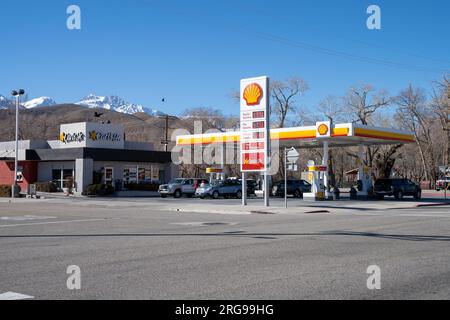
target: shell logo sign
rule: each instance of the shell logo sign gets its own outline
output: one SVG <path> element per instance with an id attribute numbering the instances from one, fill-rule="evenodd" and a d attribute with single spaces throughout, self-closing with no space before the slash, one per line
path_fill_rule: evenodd
<path id="1" fill-rule="evenodd" d="M 325 124 L 321 124 L 320 126 L 319 124 L 318 130 L 317 130 L 320 135 L 325 135 L 327 134 L 329 129 L 327 125 Z"/>
<path id="2" fill-rule="evenodd" d="M 268 168 L 268 155 L 270 151 L 269 129 L 270 127 L 268 114 L 269 110 L 268 106 L 270 93 L 269 92 L 269 79 L 267 76 L 257 77 L 242 79 L 240 83 L 240 148 L 241 172 L 265 172 Z"/>
<path id="3" fill-rule="evenodd" d="M 331 136 L 331 125 L 330 121 L 324 121 L 320 122 L 317 122 L 316 125 L 316 138 L 327 138 Z"/>
<path id="4" fill-rule="evenodd" d="M 261 87 L 261 86 L 256 83 L 252 83 L 248 85 L 244 89 L 243 93 L 243 97 L 246 102 L 247 106 L 252 106 L 259 105 L 261 100 L 263 96 L 263 91 Z"/>

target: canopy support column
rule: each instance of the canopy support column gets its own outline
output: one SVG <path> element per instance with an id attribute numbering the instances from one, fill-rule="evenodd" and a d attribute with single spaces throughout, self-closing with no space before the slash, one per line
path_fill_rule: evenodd
<path id="1" fill-rule="evenodd" d="M 329 145 L 328 141 L 323 141 L 323 152 L 322 165 L 327 167 L 325 168 L 327 168 L 325 172 L 324 173 L 324 180 L 325 195 L 325 199 L 329 199 L 329 198 L 331 195 L 329 191 L 330 191 L 329 181 L 329 174 L 328 170 L 329 162 Z"/>
<path id="2" fill-rule="evenodd" d="M 367 198 L 369 189 L 372 187 L 372 181 L 370 175 L 369 169 L 364 164 L 363 157 L 364 159 L 364 146 L 363 144 L 359 144 L 358 155 L 359 164 L 358 173 L 357 180 L 358 178 L 358 184 L 357 193 L 358 197 L 363 198 Z"/>

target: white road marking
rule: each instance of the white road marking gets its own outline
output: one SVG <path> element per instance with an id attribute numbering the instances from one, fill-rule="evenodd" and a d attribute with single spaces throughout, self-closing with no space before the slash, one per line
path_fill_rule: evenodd
<path id="1" fill-rule="evenodd" d="M 98 221 L 117 220 L 121 218 L 109 218 L 107 219 L 86 219 L 74 220 L 60 221 L 42 222 L 32 223 L 18 224 L 14 224 L 0 225 L 0 228 L 9 227 L 23 226 L 36 225 L 56 224 L 70 223 L 77 222 L 91 222 Z"/>
<path id="2" fill-rule="evenodd" d="M 6 216 L 0 217 L 0 220 L 7 220 L 18 221 L 37 220 L 55 219 L 58 217 L 52 216 L 43 216 L 29 215 L 26 215 L 22 216 Z"/>
<path id="3" fill-rule="evenodd" d="M 392 212 L 388 211 L 384 212 L 353 212 L 348 214 L 355 215 L 361 215 L 359 216 L 368 215 L 373 216 L 394 217 L 426 217 L 433 218 L 431 217 L 442 218 L 450 218 L 450 213 L 448 214 L 447 214 L 443 212 L 438 212 L 416 213 L 410 213 Z"/>
<path id="4" fill-rule="evenodd" d="M 28 299 L 32 299 L 35 297 L 19 293 L 11 292 L 6 292 L 1 294 L 0 295 L 0 300 L 19 300 Z"/>
<path id="5" fill-rule="evenodd" d="M 178 223 L 170 223 L 174 225 L 189 226 L 226 226 L 235 225 L 238 223 L 233 222 L 227 223 L 229 222 L 217 222 L 217 225 L 216 222 L 180 222 Z"/>

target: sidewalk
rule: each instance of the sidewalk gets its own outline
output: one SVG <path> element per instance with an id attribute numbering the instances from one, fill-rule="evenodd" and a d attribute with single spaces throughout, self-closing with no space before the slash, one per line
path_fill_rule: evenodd
<path id="1" fill-rule="evenodd" d="M 403 209 L 409 209 L 434 206 L 450 206 L 450 200 L 429 198 L 418 201 L 410 199 L 406 199 L 403 201 L 396 201 L 392 199 L 380 200 L 351 200 L 344 198 L 338 201 L 320 201 L 316 202 L 290 198 L 288 200 L 288 208 L 284 208 L 284 201 L 279 198 L 270 198 L 271 207 L 264 207 L 262 198 L 255 198 L 249 199 L 249 205 L 244 207 L 238 199 L 223 200 L 203 200 L 191 198 L 174 199 L 170 198 L 165 199 L 157 198 L 133 198 L 105 197 L 80 197 L 66 196 L 62 194 L 40 194 L 44 196 L 39 199 L 15 198 L 17 199 L 5 198 L 0 198 L 0 203 L 29 203 L 34 202 L 37 206 L 40 203 L 46 203 L 61 204 L 70 206 L 93 207 L 93 206 L 100 207 L 121 209 L 134 208 L 150 209 L 156 211 L 188 212 L 201 213 L 234 214 L 313 214 L 315 213 L 326 214 L 352 213 L 376 211 L 383 211 Z"/>
<path id="2" fill-rule="evenodd" d="M 217 204 L 213 206 L 209 203 L 202 203 L 188 204 L 190 203 L 177 204 L 171 203 L 157 209 L 181 212 L 214 213 L 223 214 L 289 214 L 338 213 L 345 213 L 351 211 L 358 212 L 388 210 L 408 209 L 431 206 L 450 206 L 450 201 L 445 202 L 401 201 L 348 201 L 345 200 L 341 201 L 305 202 L 301 204 L 288 205 L 287 209 L 278 203 L 267 208 L 262 205 L 252 205 L 242 206 L 238 204 L 232 204 L 228 205 L 222 204 Z"/>

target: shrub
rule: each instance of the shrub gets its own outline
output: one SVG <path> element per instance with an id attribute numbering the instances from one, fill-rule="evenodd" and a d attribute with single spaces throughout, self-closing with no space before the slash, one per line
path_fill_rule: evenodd
<path id="1" fill-rule="evenodd" d="M 106 184 L 92 184 L 87 187 L 87 191 L 86 194 L 89 195 L 99 195 L 103 196 L 106 195 L 110 195 L 114 193 L 114 187 L 110 185 Z"/>
<path id="2" fill-rule="evenodd" d="M 11 197 L 11 186 L 9 185 L 0 185 L 0 197 Z"/>
<path id="3" fill-rule="evenodd" d="M 35 184 L 37 193 L 38 192 L 47 192 L 49 193 L 58 191 L 58 187 L 57 187 L 56 183 L 52 182 L 36 182 Z"/>

